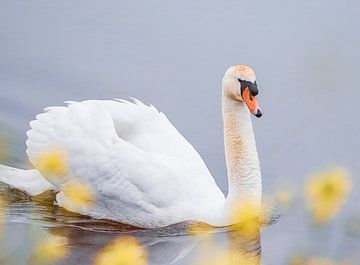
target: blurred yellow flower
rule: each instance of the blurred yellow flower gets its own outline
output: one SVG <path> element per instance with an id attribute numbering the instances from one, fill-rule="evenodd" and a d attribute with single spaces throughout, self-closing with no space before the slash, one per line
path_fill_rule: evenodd
<path id="1" fill-rule="evenodd" d="M 229 265 L 229 253 L 225 251 L 219 251 L 219 250 L 215 252 L 217 253 L 209 253 L 209 255 L 203 256 L 192 264 L 196 265 Z"/>
<path id="2" fill-rule="evenodd" d="M 299 255 L 297 255 L 293 257 L 292 258 L 290 261 L 290 265 L 305 265 L 307 264 L 307 260 L 306 257 Z"/>
<path id="3" fill-rule="evenodd" d="M 328 258 L 322 257 L 316 257 L 318 256 L 312 257 L 299 256 L 295 256 L 291 259 L 290 264 L 291 265 L 333 265 L 340 264 L 335 261 Z"/>
<path id="4" fill-rule="evenodd" d="M 95 201 L 95 197 L 94 193 L 92 189 L 88 184 L 80 182 L 81 181 L 75 181 L 77 182 L 73 182 L 65 184 L 63 188 L 63 192 L 65 200 L 66 208 L 72 210 L 77 210 L 81 208 L 89 208 L 93 205 Z"/>
<path id="5" fill-rule="evenodd" d="M 336 262 L 330 259 L 321 257 L 313 257 L 311 258 L 310 258 L 308 262 L 307 261 L 306 265 L 336 265 Z"/>
<path id="6" fill-rule="evenodd" d="M 95 265 L 146 265 L 148 262 L 148 254 L 146 250 L 134 237 L 128 236 L 118 238 L 104 248 L 98 255 L 95 261 Z"/>
<path id="7" fill-rule="evenodd" d="M 214 253 L 210 253 L 209 255 L 203 256 L 198 260 L 192 263 L 192 264 L 197 265 L 260 265 L 260 256 L 258 256 L 251 254 L 246 255 L 246 254 L 239 252 L 239 249 L 234 249 L 229 251 L 223 250 L 222 251 L 218 250 Z"/>
<path id="8" fill-rule="evenodd" d="M 294 256 L 290 261 L 290 265 L 355 265 L 355 263 L 353 263 L 350 261 L 346 260 L 338 261 L 338 262 L 329 258 L 315 256 L 313 257 L 298 256 Z"/>
<path id="9" fill-rule="evenodd" d="M 313 215 L 316 222 L 320 223 L 324 223 L 330 220 L 336 216 L 346 201 L 351 190 L 352 184 L 349 174 L 345 169 L 341 168 L 334 168 L 334 169 L 324 172 L 313 175 L 307 184 L 305 188 L 305 193 L 307 200 L 308 206 Z"/>
<path id="10" fill-rule="evenodd" d="M 260 265 L 261 263 L 260 256 L 259 255 L 255 255 L 252 253 L 244 254 L 246 253 L 239 253 L 232 251 L 230 251 L 229 265 Z M 264 262 L 262 263 L 263 265 L 264 263 Z"/>
<path id="11" fill-rule="evenodd" d="M 281 188 L 276 191 L 274 197 L 275 197 L 275 201 L 284 207 L 288 207 L 293 203 L 295 196 L 296 193 L 295 193 L 294 189 L 288 188 Z"/>
<path id="12" fill-rule="evenodd" d="M 259 236 L 259 231 L 261 224 L 261 219 L 260 221 L 261 213 L 261 205 L 252 201 L 251 199 L 247 199 L 238 202 L 238 206 L 233 207 L 230 213 L 230 219 L 231 223 L 235 224 L 234 227 L 239 233 L 242 236 L 248 238 L 254 238 Z"/>
<path id="13" fill-rule="evenodd" d="M 36 248 L 33 255 L 32 260 L 33 264 L 51 264 L 64 258 L 69 254 L 69 251 L 67 247 L 68 241 L 66 237 L 50 235 L 50 236 L 39 244 Z"/>
<path id="14" fill-rule="evenodd" d="M 54 148 L 43 153 L 37 157 L 36 161 L 34 161 L 34 167 L 39 170 L 42 175 L 46 177 L 53 178 L 62 177 L 66 175 L 68 173 L 69 167 L 68 165 L 66 152 L 60 149 Z"/>

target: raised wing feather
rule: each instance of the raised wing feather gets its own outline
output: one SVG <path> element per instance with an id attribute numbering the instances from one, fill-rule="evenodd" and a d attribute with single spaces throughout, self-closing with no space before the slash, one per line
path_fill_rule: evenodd
<path id="1" fill-rule="evenodd" d="M 137 100 L 134 100 L 134 103 L 128 101 L 122 100 L 113 101 L 109 100 L 104 100 L 100 101 L 91 101 L 99 104 L 109 112 L 113 120 L 116 131 L 120 138 L 130 143 L 147 152 L 153 152 L 174 157 L 181 159 L 192 165 L 201 166 L 208 175 L 209 173 L 203 161 L 200 156 L 192 146 L 177 130 L 171 123 L 164 114 L 160 112 L 152 105 L 148 106 Z"/>

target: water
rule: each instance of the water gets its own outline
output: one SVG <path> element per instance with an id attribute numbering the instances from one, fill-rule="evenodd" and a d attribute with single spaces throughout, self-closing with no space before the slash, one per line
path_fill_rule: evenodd
<path id="1" fill-rule="evenodd" d="M 2 0 L 0 12 L 0 124 L 8 134 L 11 156 L 7 163 L 20 166 L 25 163 L 25 131 L 29 128 L 28 122 L 47 105 L 61 105 L 63 101 L 105 98 L 125 98 L 131 96 L 153 104 L 166 114 L 183 135 L 189 140 L 203 157 L 222 190 L 226 192 L 227 184 L 222 137 L 220 95 L 220 81 L 226 68 L 231 65 L 241 63 L 252 65 L 258 75 L 259 98 L 264 114 L 262 118 L 253 121 L 263 173 L 264 195 L 270 195 L 285 183 L 296 187 L 298 196 L 292 208 L 284 212 L 281 222 L 262 231 L 262 256 L 265 264 L 287 264 L 290 257 L 297 253 L 324 255 L 340 259 L 344 257 L 359 260 L 359 238 L 348 233 L 348 223 L 360 213 L 358 202 L 360 198 L 358 175 L 360 171 L 360 127 L 357 116 L 360 111 L 358 81 L 360 36 L 357 32 L 360 5 L 358 1 L 257 1 L 140 1 L 128 3 L 111 0 L 99 2 L 95 1 L 14 1 Z M 348 203 L 336 220 L 322 229 L 315 228 L 303 202 L 303 185 L 309 173 L 335 164 L 343 165 L 351 171 L 354 183 L 352 194 Z M 19 234 L 11 239 L 12 257 L 25 261 L 34 242 L 26 238 L 28 226 L 33 227 L 40 238 L 47 235 L 47 225 L 37 222 L 25 222 L 21 212 L 25 212 L 29 203 L 19 203 L 10 223 Z"/>
<path id="2" fill-rule="evenodd" d="M 165 228 L 151 229 L 142 229 L 106 220 L 95 220 L 88 217 L 69 212 L 53 204 L 55 193 L 48 192 L 34 198 L 30 198 L 23 193 L 10 188 L 5 185 L 1 185 L 0 195 L 6 203 L 5 230 L 3 235 L 7 240 L 2 241 L 0 260 L 6 264 L 37 264 L 31 262 L 35 259 L 34 248 L 41 240 L 50 236 L 59 236 L 67 238 L 66 247 L 72 252 L 63 259 L 55 264 L 93 264 L 96 257 L 103 248 L 117 238 L 132 235 L 146 248 L 149 254 L 149 264 L 157 265 L 164 264 L 189 264 L 189 261 L 201 260 L 209 249 L 221 252 L 226 251 L 227 255 L 247 255 L 248 259 L 259 264 L 261 253 L 260 236 L 257 231 L 256 236 L 249 238 L 244 238 L 237 229 L 230 227 L 219 228 L 206 235 L 196 235 L 188 232 L 191 225 L 193 231 L 200 231 L 205 224 L 189 222 L 175 224 Z M 278 218 L 277 213 L 265 217 L 267 221 L 276 222 Z"/>

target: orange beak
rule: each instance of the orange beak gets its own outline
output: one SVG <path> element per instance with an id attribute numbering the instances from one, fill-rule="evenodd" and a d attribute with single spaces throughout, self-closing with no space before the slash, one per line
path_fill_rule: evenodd
<path id="1" fill-rule="evenodd" d="M 250 89 L 247 87 L 246 87 L 243 92 L 242 95 L 243 100 L 244 100 L 248 107 L 251 113 L 257 117 L 261 117 L 262 115 L 262 113 L 258 102 L 256 98 L 256 96 L 254 96 L 250 93 Z"/>

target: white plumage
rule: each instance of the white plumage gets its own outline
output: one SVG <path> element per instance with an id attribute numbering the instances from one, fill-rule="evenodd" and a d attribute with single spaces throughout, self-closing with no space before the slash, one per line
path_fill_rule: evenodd
<path id="1" fill-rule="evenodd" d="M 203 211 L 209 211 L 224 201 L 224 196 L 217 186 L 201 157 L 179 132 L 174 128 L 165 115 L 159 112 L 153 106 L 147 106 L 140 102 L 91 100 L 82 102 L 68 102 L 67 107 L 55 107 L 47 108 L 45 113 L 38 115 L 35 121 L 30 122 L 31 130 L 28 131 L 27 152 L 30 160 L 35 164 L 39 155 L 54 147 L 66 150 L 70 167 L 70 172 L 66 177 L 49 180 L 59 192 L 58 197 L 58 203 L 62 205 L 62 190 L 65 184 L 76 178 L 81 180 L 91 186 L 96 198 L 95 205 L 81 213 L 93 216 L 97 218 L 104 218 L 144 227 L 162 226 L 190 219 L 198 220 L 209 217 Z"/>

